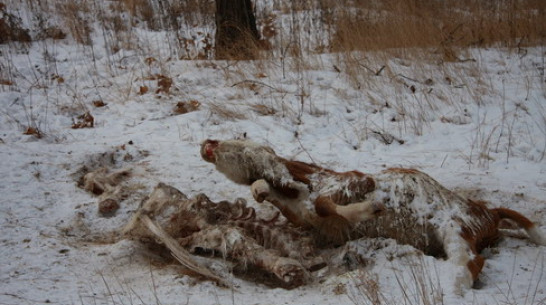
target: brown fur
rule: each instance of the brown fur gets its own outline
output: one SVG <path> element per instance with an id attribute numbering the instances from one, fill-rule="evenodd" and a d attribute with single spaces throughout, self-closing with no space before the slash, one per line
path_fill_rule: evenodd
<path id="1" fill-rule="evenodd" d="M 469 205 L 471 208 L 469 212 L 475 219 L 479 219 L 482 224 L 479 230 L 474 232 L 467 227 L 462 227 L 461 235 L 469 245 L 474 255 L 474 259 L 468 262 L 468 267 L 475 281 L 484 265 L 484 259 L 479 253 L 484 249 L 493 245 L 500 240 L 501 236 L 499 229 L 501 219 L 508 219 L 515 222 L 518 226 L 527 230 L 533 228 L 534 224 L 527 218 L 516 211 L 505 208 L 488 209 L 484 201 L 475 201 L 469 200 Z"/>

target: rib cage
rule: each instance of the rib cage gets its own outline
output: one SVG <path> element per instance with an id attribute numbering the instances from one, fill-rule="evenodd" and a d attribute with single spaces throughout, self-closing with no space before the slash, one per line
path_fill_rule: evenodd
<path id="1" fill-rule="evenodd" d="M 245 200 L 239 199 L 232 203 L 227 201 L 213 202 L 206 196 L 201 194 L 189 199 L 182 193 L 173 187 L 160 183 L 142 204 L 124 231 L 125 236 L 147 243 L 165 244 L 164 240 L 153 234 L 141 220 L 147 218 L 156 223 L 169 238 L 190 253 L 213 253 L 235 262 L 238 267 L 254 266 L 263 273 L 268 273 L 278 280 L 268 283 L 288 288 L 298 287 L 309 281 L 309 270 L 314 271 L 326 266 L 322 257 L 316 253 L 311 234 L 296 228 L 276 214 L 266 220 L 257 216 L 255 209 L 247 206 Z M 193 265 L 188 252 L 185 260 L 180 262 L 186 266 Z M 207 273 L 201 268 L 200 274 Z"/>
<path id="2" fill-rule="evenodd" d="M 209 226 L 214 226 L 225 225 L 242 229 L 244 236 L 255 240 L 257 244 L 266 249 L 273 249 L 279 252 L 279 255 L 299 259 L 304 259 L 312 257 L 314 253 L 313 238 L 305 231 L 299 230 L 280 217 L 280 213 L 276 213 L 269 219 L 262 219 L 258 217 L 254 208 L 247 206 L 246 201 L 242 199 L 238 199 L 233 203 L 223 201 L 216 203 L 212 201 L 204 194 L 199 194 L 195 198 L 185 201 L 179 212 L 171 216 L 170 223 L 168 231 L 172 232 L 173 236 L 181 238 L 187 237 L 188 233 L 192 233 Z"/>

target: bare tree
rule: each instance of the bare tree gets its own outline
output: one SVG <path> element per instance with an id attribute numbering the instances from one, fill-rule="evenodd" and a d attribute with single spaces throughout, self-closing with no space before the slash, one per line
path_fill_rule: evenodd
<path id="1" fill-rule="evenodd" d="M 256 57 L 256 51 L 260 37 L 256 25 L 256 21 L 253 10 L 252 4 L 250 0 L 216 0 L 216 34 L 215 38 L 216 42 L 215 51 L 216 55 L 216 59 L 252 59 Z"/>

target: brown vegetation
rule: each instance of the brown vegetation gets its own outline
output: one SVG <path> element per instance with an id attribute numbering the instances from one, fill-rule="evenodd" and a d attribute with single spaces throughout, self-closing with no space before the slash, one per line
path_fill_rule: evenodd
<path id="1" fill-rule="evenodd" d="M 327 51 L 342 52 L 358 50 L 364 51 L 392 49 L 428 48 L 448 61 L 461 60 L 459 48 L 497 46 L 520 48 L 546 44 L 546 2 L 539 0 L 509 0 L 493 1 L 465 0 L 461 1 L 451 0 L 402 0 L 366 1 L 352 0 L 296 1 L 286 2 L 275 0 L 272 7 L 255 10 L 257 27 L 261 31 L 250 33 L 241 39 L 246 44 L 270 45 L 285 55 L 300 56 L 310 52 L 323 52 Z M 120 0 L 110 4 L 107 10 L 99 12 L 98 19 L 99 25 L 110 32 L 113 51 L 122 46 L 130 49 L 136 41 L 126 41 L 132 26 L 143 26 L 153 30 L 169 30 L 175 34 L 172 47 L 179 54 L 179 58 L 194 59 L 212 58 L 212 34 L 207 30 L 216 31 L 214 24 L 214 1 L 199 1 L 195 0 L 173 1 Z M 91 4 L 81 1 L 53 5 L 45 10 L 37 0 L 27 0 L 28 6 L 35 9 L 37 14 L 47 19 L 50 14 L 60 16 L 59 26 L 53 26 L 40 35 L 46 38 L 63 39 L 68 32 L 78 43 L 89 44 L 92 30 Z M 2 3 L 2 17 L 0 21 L 0 40 L 31 41 L 27 30 L 15 27 L 11 15 L 5 13 L 7 9 Z M 288 24 L 290 33 L 288 37 L 282 33 Z M 129 18 L 121 18 L 119 13 L 128 13 Z M 257 41 L 259 36 L 263 37 L 268 41 Z M 198 33 L 189 33 L 198 29 Z"/>
<path id="2" fill-rule="evenodd" d="M 338 16 L 330 22 L 335 32 L 331 40 L 331 48 L 336 51 L 361 50 L 378 50 L 392 48 L 405 48 L 422 47 L 435 48 L 447 60 L 456 60 L 457 56 L 453 48 L 463 47 L 482 47 L 496 45 L 511 47 L 520 47 L 545 44 L 546 40 L 546 21 L 543 17 L 546 12 L 546 2 L 537 0 L 526 0 L 518 1 L 508 0 L 491 2 L 474 0 L 458 1 L 415 0 L 411 1 L 393 0 L 387 0 L 378 2 L 352 1 L 354 5 L 351 9 L 341 10 Z"/>
<path id="3" fill-rule="evenodd" d="M 31 38 L 28 30 L 22 27 L 20 18 L 16 17 L 15 15 L 11 14 L 6 11 L 6 6 L 2 3 L 0 3 L 0 43 L 4 43 L 12 41 L 26 42 L 30 42 Z"/>
<path id="4" fill-rule="evenodd" d="M 85 112 L 84 114 L 78 116 L 74 121 L 72 125 L 72 129 L 92 128 L 94 127 L 94 118 L 89 112 Z"/>
<path id="5" fill-rule="evenodd" d="M 192 112 L 198 110 L 201 104 L 199 101 L 193 100 L 189 100 L 191 101 L 181 101 L 177 103 L 173 109 L 174 114 L 186 114 L 184 113 Z"/>

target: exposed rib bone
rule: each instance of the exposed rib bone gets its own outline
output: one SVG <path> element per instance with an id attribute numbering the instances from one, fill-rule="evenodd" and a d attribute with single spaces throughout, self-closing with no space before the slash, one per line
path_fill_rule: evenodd
<path id="1" fill-rule="evenodd" d="M 230 287 L 231 285 L 223 279 L 213 273 L 208 269 L 201 266 L 191 258 L 191 256 L 188 251 L 181 247 L 175 239 L 170 236 L 147 215 L 142 213 L 139 218 L 146 227 L 169 249 L 174 258 L 178 261 L 185 267 L 205 277 L 214 281 L 223 286 Z"/>

